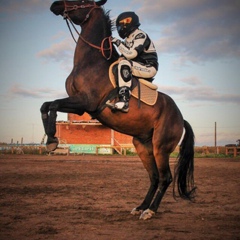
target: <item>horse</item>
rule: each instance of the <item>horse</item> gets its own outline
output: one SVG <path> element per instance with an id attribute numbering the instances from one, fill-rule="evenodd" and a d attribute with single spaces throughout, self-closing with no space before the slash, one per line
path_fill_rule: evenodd
<path id="1" fill-rule="evenodd" d="M 170 96 L 158 91 L 156 103 L 152 106 L 146 104 L 141 102 L 140 107 L 138 98 L 131 97 L 129 104 L 130 108 L 128 113 L 124 113 L 120 111 L 115 111 L 106 105 L 106 100 L 111 92 L 115 89 L 109 80 L 109 66 L 119 58 L 119 54 L 111 42 L 112 31 L 114 30 L 114 25 L 109 16 L 110 11 L 106 11 L 103 6 L 108 0 L 91 1 L 89 0 L 73 1 L 54 1 L 49 9 L 56 15 L 61 15 L 76 29 L 75 25 L 79 25 L 81 28 L 76 45 L 73 64 L 73 68 L 65 83 L 66 91 L 69 97 L 65 98 L 43 103 L 40 109 L 44 130 L 47 136 L 46 147 L 48 151 L 56 150 L 59 140 L 55 137 L 57 112 L 72 113 L 80 115 L 87 113 L 104 125 L 119 132 L 129 135 L 133 137 L 132 141 L 138 155 L 142 162 L 144 167 L 148 173 L 150 181 L 150 186 L 142 203 L 133 209 L 130 213 L 134 215 L 140 215 L 139 218 L 144 220 L 152 218 L 157 211 L 164 195 L 169 186 L 173 181 L 173 197 L 185 199 L 192 201 L 195 197 L 194 170 L 194 133 L 191 126 L 183 117 L 179 109 L 174 101 Z M 179 152 L 174 170 L 174 178 L 172 176 L 169 163 L 170 155 L 179 143 L 182 138 Z"/>

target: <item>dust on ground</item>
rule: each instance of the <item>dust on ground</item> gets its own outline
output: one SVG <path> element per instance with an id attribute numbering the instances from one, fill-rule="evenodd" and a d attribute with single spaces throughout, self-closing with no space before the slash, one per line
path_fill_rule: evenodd
<path id="1" fill-rule="evenodd" d="M 149 187 L 149 181 L 147 173 L 138 157 L 98 156 L 91 155 L 79 156 L 47 156 L 25 155 L 0 155 L 0 240 L 48 239 L 59 240 L 132 240 L 173 239 L 181 240 L 190 239 L 203 240 L 214 239 L 234 240 L 240 239 L 240 186 L 239 182 L 240 159 L 227 158 L 215 159 L 195 159 L 195 181 L 198 188 L 195 203 L 182 200 L 175 201 L 172 195 L 172 184 L 163 199 L 159 209 L 152 219 L 145 221 L 139 220 L 137 216 L 130 215 L 130 211 L 141 203 Z M 171 158 L 171 169 L 175 161 Z"/>

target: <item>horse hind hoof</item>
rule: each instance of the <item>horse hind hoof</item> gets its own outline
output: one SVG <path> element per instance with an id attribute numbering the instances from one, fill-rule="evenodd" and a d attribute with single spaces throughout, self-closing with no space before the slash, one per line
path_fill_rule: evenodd
<path id="1" fill-rule="evenodd" d="M 132 215 L 141 215 L 143 211 L 144 210 L 139 210 L 136 208 L 134 208 L 131 212 Z"/>
<path id="2" fill-rule="evenodd" d="M 143 211 L 139 219 L 144 220 L 146 220 L 152 218 L 152 216 L 156 213 L 152 211 L 153 210 L 148 209 L 144 211 Z"/>

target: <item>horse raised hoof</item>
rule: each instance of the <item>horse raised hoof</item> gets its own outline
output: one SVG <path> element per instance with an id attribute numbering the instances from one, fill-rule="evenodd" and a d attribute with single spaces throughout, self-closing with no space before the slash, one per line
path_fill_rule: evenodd
<path id="1" fill-rule="evenodd" d="M 156 213 L 152 211 L 153 210 L 148 209 L 144 211 L 143 211 L 139 219 L 144 220 L 146 220 L 152 218 L 152 216 Z"/>
<path id="2" fill-rule="evenodd" d="M 56 150 L 57 147 L 59 142 L 58 140 L 59 139 L 55 137 L 53 138 L 48 138 L 46 145 L 46 149 L 48 153 L 49 152 Z"/>
<path id="3" fill-rule="evenodd" d="M 143 212 L 143 210 L 135 208 L 131 211 L 132 216 L 133 215 L 141 215 Z"/>

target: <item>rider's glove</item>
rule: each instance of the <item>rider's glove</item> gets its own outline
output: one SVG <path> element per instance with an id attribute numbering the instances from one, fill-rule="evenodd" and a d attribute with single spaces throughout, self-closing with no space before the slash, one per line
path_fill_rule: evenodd
<path id="1" fill-rule="evenodd" d="M 121 40 L 118 39 L 114 37 L 112 37 L 111 42 L 117 46 L 117 47 L 121 44 Z"/>

